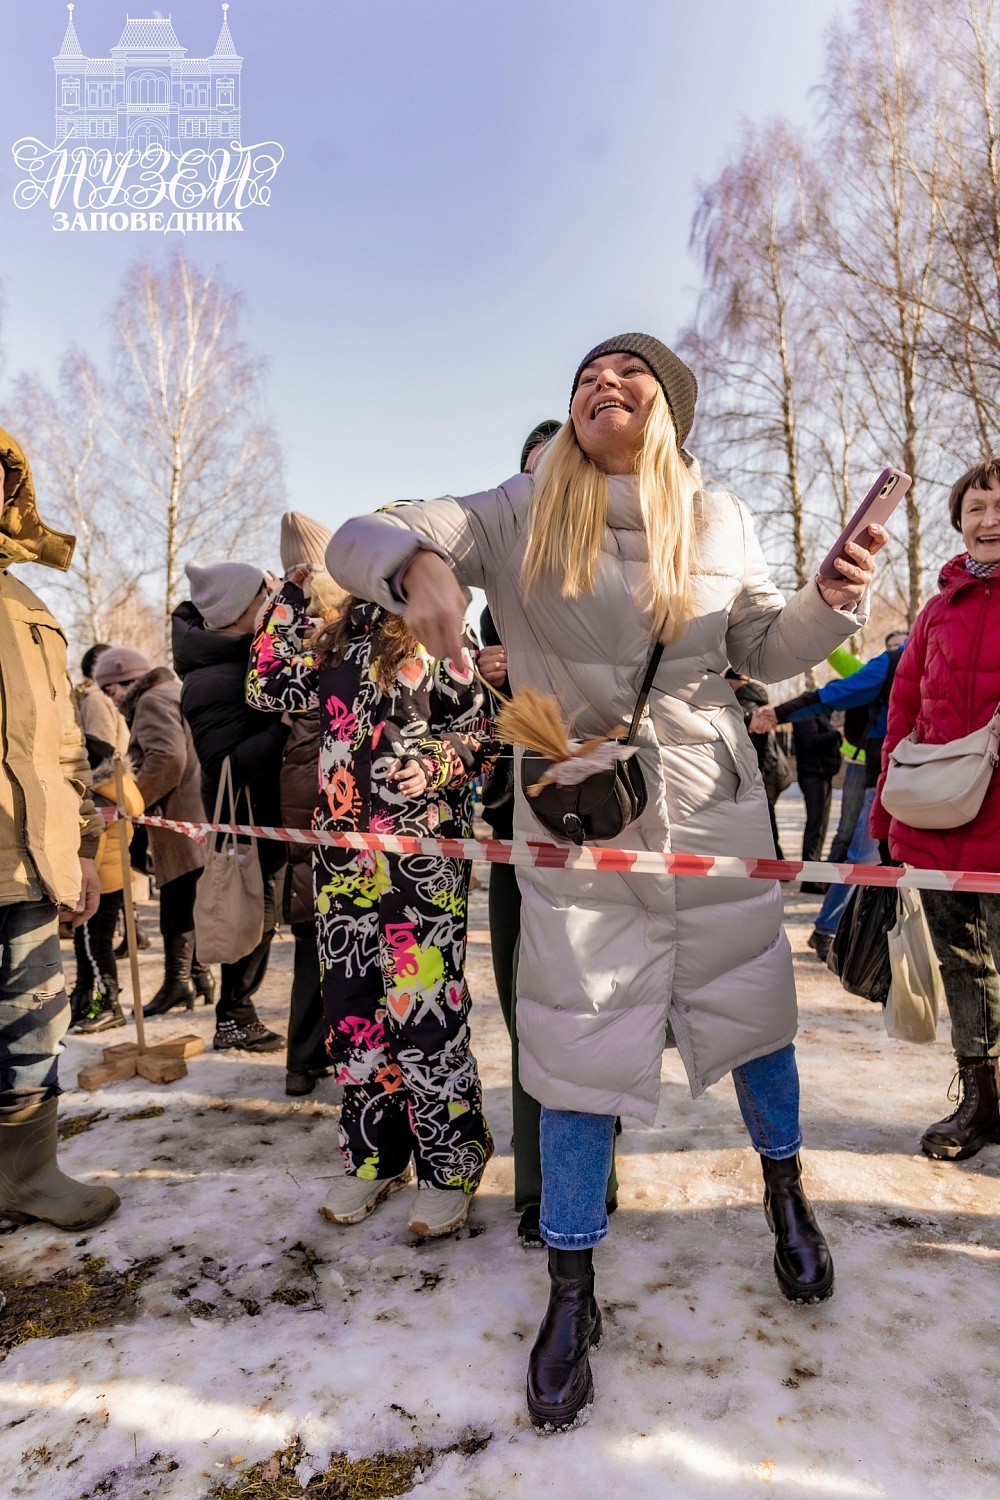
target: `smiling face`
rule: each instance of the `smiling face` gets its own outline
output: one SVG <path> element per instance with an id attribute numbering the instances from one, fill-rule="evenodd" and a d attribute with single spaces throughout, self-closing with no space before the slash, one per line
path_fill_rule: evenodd
<path id="1" fill-rule="evenodd" d="M 971 488 L 963 496 L 961 510 L 961 531 L 969 555 L 975 562 L 990 563 L 1000 563 L 1000 482 L 995 481 L 989 489 Z"/>
<path id="2" fill-rule="evenodd" d="M 642 445 L 647 420 L 660 388 L 657 380 L 644 360 L 631 354 L 615 353 L 603 356 L 583 368 L 571 407 L 571 415 L 577 440 L 583 452 L 608 474 L 632 473 Z"/>

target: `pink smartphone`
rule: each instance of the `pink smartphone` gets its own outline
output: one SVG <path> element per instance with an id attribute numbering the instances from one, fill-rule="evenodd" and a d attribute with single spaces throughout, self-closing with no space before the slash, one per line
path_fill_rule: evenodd
<path id="1" fill-rule="evenodd" d="M 857 541 L 870 523 L 884 525 L 913 482 L 911 477 L 901 470 L 894 468 L 885 468 L 879 475 L 820 566 L 819 572 L 823 577 L 838 578 L 842 576 L 834 565 L 836 558 L 842 557 L 849 562 L 845 549 L 848 543 Z"/>

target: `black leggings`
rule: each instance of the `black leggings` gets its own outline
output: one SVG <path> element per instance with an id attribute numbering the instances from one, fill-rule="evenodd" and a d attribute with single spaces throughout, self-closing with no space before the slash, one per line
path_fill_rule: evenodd
<path id="1" fill-rule="evenodd" d="M 78 989 L 86 989 L 89 985 L 91 996 L 97 988 L 106 995 L 106 985 L 111 985 L 116 994 L 118 989 L 118 973 L 114 950 L 116 928 L 123 903 L 123 893 L 120 891 L 102 894 L 97 910 L 88 922 L 74 929 L 73 938 L 77 970 L 76 985 Z"/>

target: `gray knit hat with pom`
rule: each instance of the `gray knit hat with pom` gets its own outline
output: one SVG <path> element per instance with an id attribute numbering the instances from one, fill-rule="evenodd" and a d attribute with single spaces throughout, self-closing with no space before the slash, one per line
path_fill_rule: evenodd
<path id="1" fill-rule="evenodd" d="M 624 334 L 605 340 L 589 351 L 579 365 L 574 378 L 571 394 L 571 402 L 576 393 L 583 370 L 591 363 L 602 356 L 615 353 L 624 353 L 636 355 L 645 361 L 663 389 L 676 429 L 678 447 L 682 447 L 693 425 L 698 389 L 697 380 L 688 366 L 668 347 L 651 335 L 633 332 Z"/>

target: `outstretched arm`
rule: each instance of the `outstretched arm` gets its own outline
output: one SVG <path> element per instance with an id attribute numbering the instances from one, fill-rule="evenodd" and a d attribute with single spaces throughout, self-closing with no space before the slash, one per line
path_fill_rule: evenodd
<path id="1" fill-rule="evenodd" d="M 402 613 L 415 636 L 435 658 L 459 659 L 468 586 L 489 587 L 510 559 L 528 512 L 533 481 L 528 475 L 517 475 L 497 488 L 474 495 L 395 505 L 375 514 L 351 519 L 334 535 L 326 554 L 327 568 L 336 581 L 358 597 L 372 600 L 395 613 Z"/>

